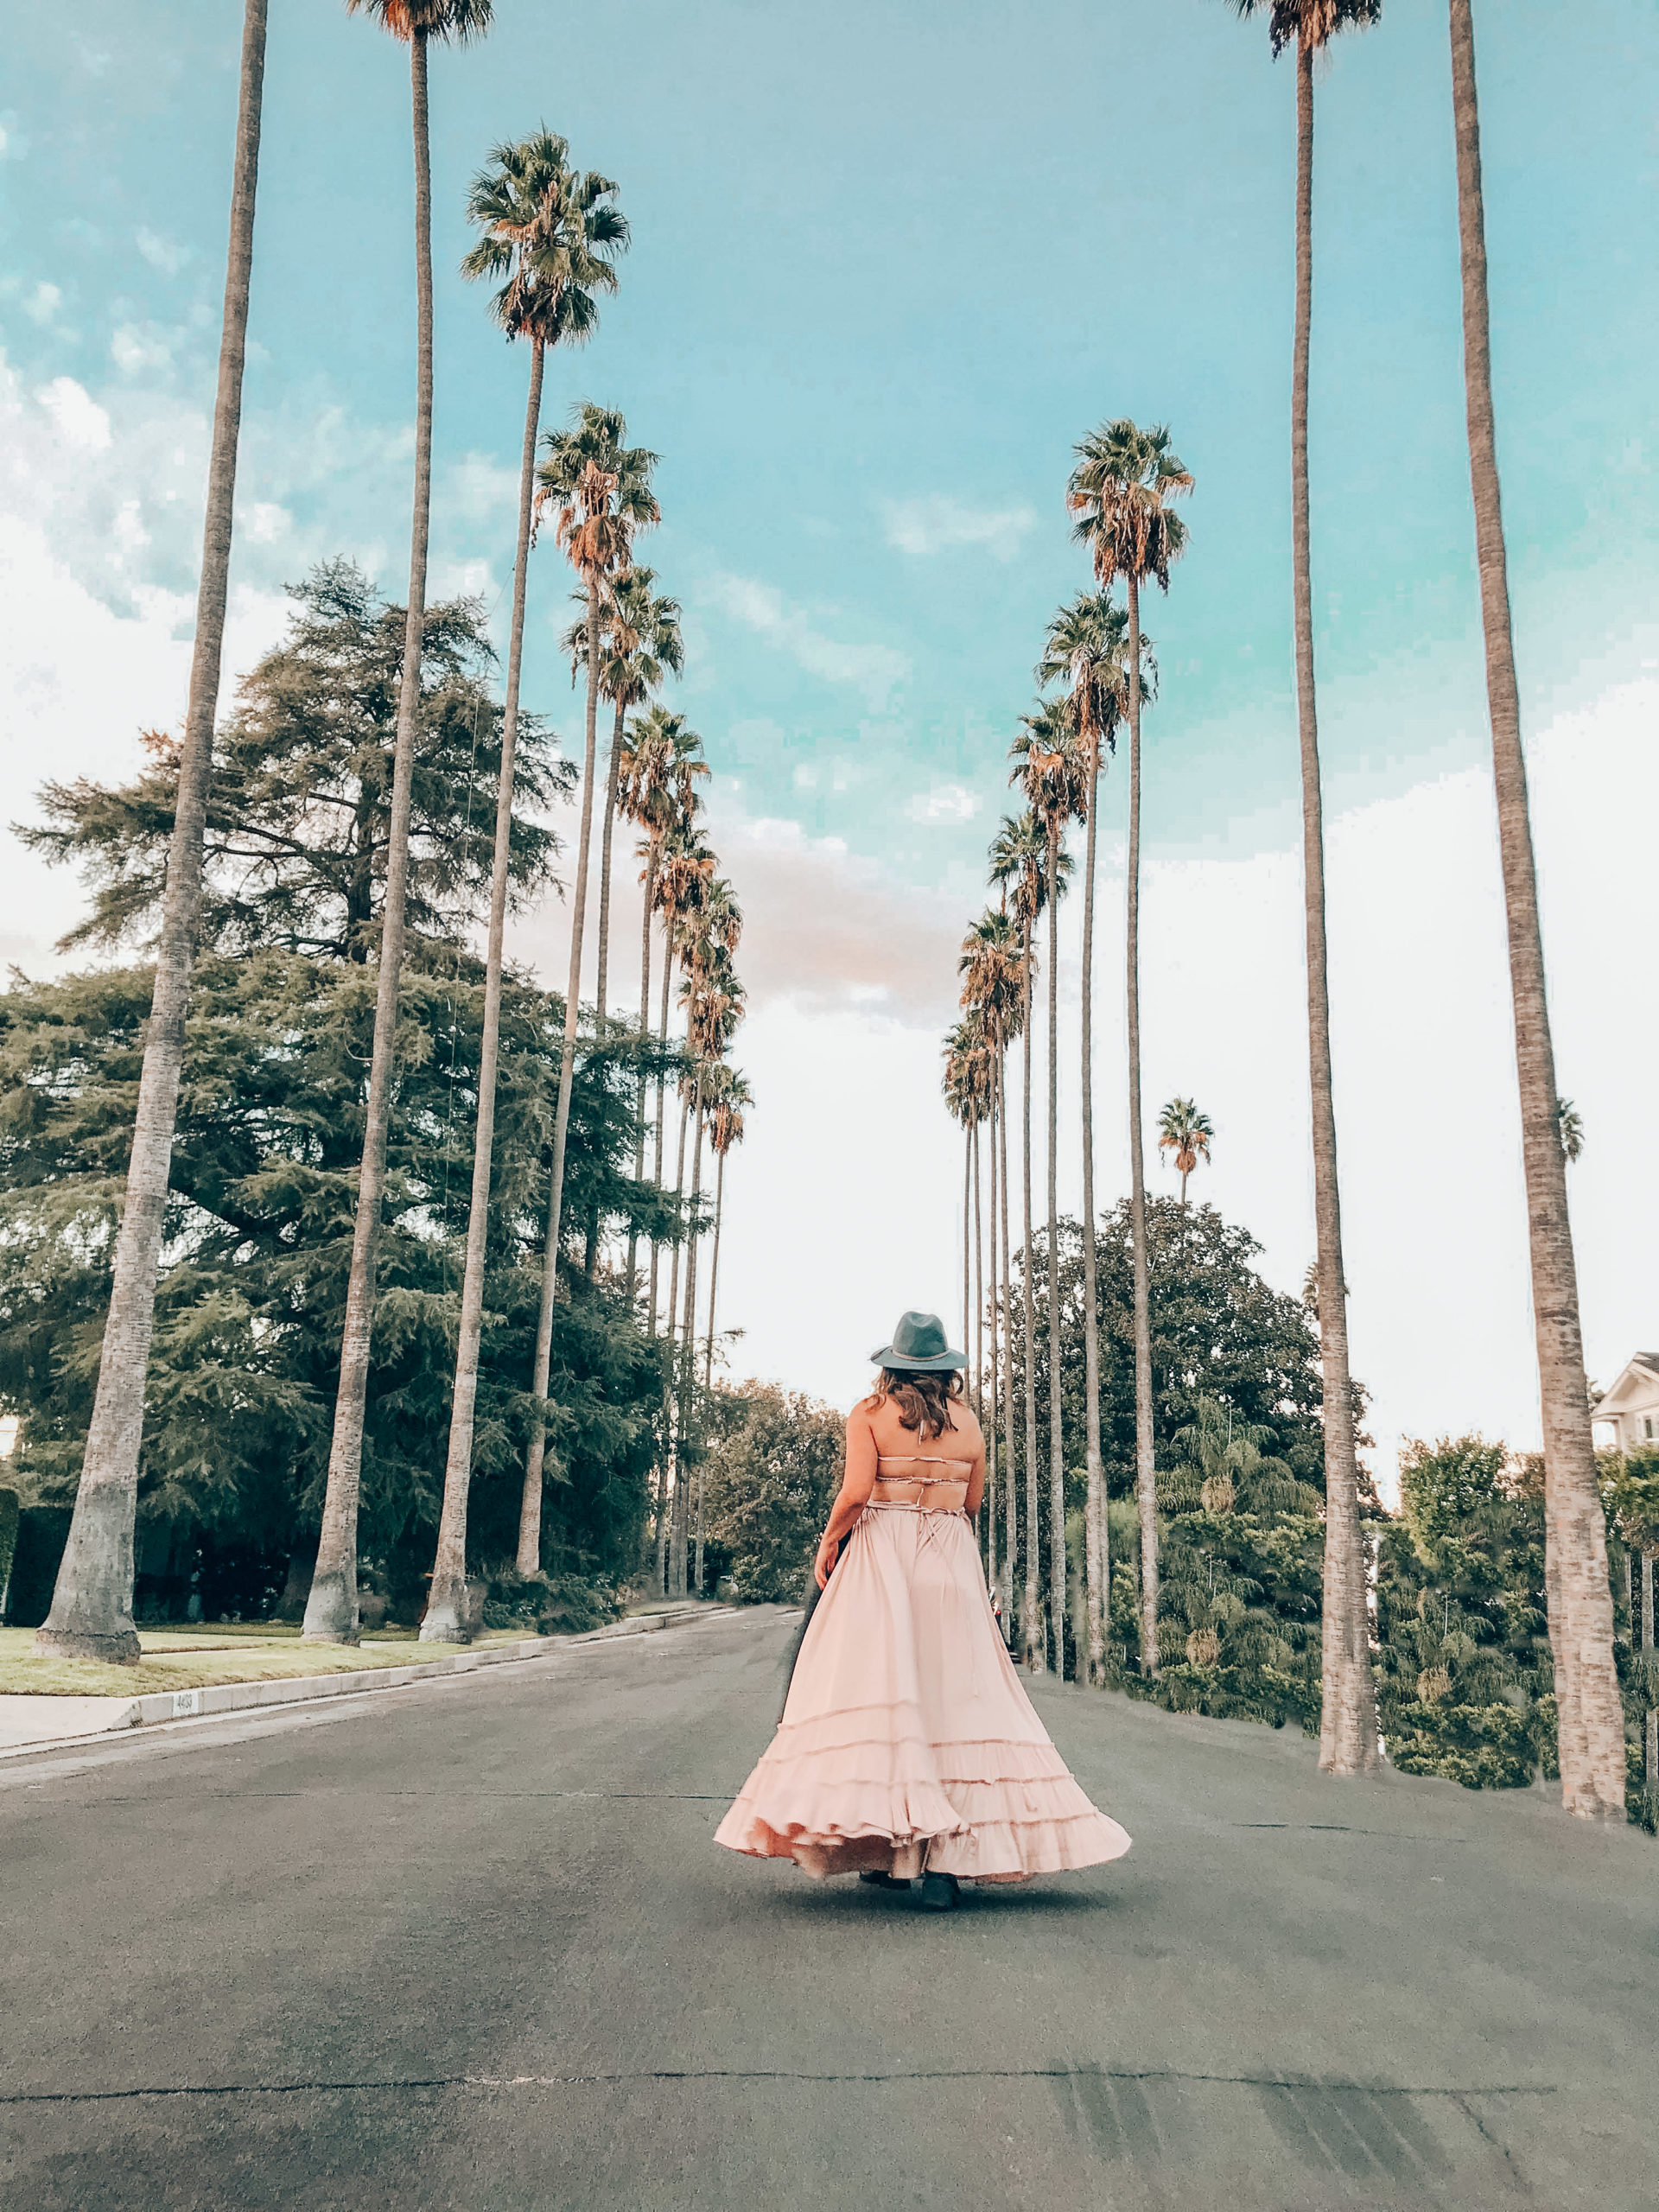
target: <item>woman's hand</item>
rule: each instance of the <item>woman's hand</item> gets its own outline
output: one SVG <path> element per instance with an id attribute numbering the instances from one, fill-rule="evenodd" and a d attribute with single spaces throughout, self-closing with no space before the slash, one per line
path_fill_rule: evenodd
<path id="1" fill-rule="evenodd" d="M 826 1588 L 830 1577 L 835 1570 L 839 1554 L 839 1540 L 827 1532 L 820 1542 L 815 1561 L 815 1579 L 820 1592 Z"/>

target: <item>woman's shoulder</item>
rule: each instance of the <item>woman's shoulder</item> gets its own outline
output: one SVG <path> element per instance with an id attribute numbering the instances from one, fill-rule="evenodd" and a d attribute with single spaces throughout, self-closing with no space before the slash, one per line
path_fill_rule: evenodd
<path id="1" fill-rule="evenodd" d="M 980 1424 L 971 1407 L 963 1402 L 955 1402 L 950 1405 L 950 1413 L 952 1427 L 950 1433 L 961 1436 L 966 1441 L 982 1443 L 983 1440 Z"/>

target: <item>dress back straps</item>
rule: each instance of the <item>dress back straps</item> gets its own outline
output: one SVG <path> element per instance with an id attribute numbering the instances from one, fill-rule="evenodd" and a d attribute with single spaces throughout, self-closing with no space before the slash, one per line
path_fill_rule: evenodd
<path id="1" fill-rule="evenodd" d="M 926 1511 L 957 1512 L 964 1505 L 974 1462 L 938 1454 L 878 1455 L 878 1472 L 870 1503 L 878 1506 L 906 1506 Z"/>

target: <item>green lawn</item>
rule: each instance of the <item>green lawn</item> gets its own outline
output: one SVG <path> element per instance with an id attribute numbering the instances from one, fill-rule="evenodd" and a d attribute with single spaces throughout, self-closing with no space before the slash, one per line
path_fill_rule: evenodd
<path id="1" fill-rule="evenodd" d="M 34 1630 L 0 1628 L 0 1694 L 130 1696 L 221 1684 L 350 1672 L 442 1657 L 445 1648 L 420 1645 L 413 1630 L 394 1628 L 372 1633 L 357 1647 L 301 1644 L 299 1627 L 271 1624 L 188 1624 L 141 1631 L 142 1659 L 130 1667 L 34 1657 Z M 524 1630 L 488 1632 L 476 1639 L 479 1645 L 519 1640 Z"/>

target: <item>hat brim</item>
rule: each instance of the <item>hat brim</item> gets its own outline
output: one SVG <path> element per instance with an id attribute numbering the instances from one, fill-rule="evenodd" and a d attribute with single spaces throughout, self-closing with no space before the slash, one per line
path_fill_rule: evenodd
<path id="1" fill-rule="evenodd" d="M 877 1350 L 869 1356 L 872 1363 L 890 1371 L 939 1372 L 965 1370 L 968 1363 L 966 1354 L 949 1350 L 942 1354 L 926 1357 L 906 1357 L 897 1353 L 892 1344 Z"/>

